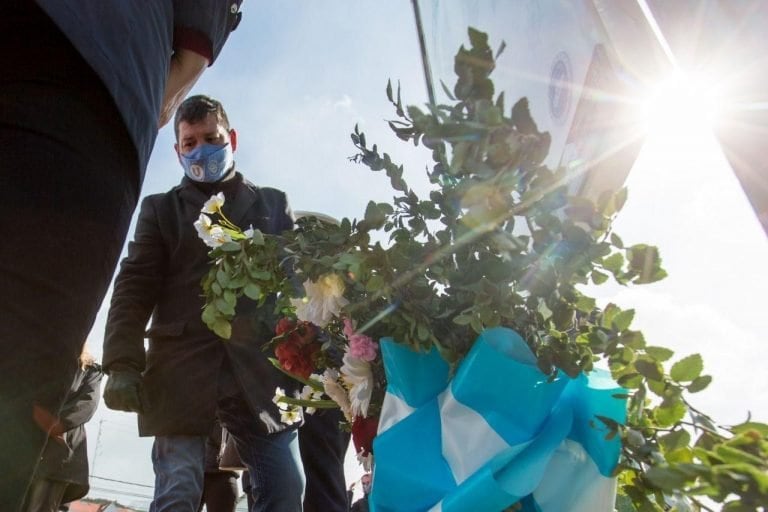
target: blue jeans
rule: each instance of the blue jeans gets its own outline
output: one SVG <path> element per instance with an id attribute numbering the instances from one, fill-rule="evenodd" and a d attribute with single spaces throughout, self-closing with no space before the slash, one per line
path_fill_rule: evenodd
<path id="1" fill-rule="evenodd" d="M 234 427 L 236 431 L 229 431 L 235 439 L 241 459 L 249 470 L 254 501 L 250 512 L 302 512 L 304 478 L 299 454 L 298 435 L 294 429 L 271 434 L 258 434 L 238 429 L 246 425 L 251 415 L 243 415 L 247 417 L 225 422 L 228 417 L 222 418 L 222 422 L 228 429 Z M 203 487 L 206 436 L 157 436 L 152 451 L 152 460 L 155 473 L 155 497 L 150 507 L 150 512 L 197 512 L 200 503 Z"/>
<path id="2" fill-rule="evenodd" d="M 263 425 L 260 420 L 248 412 L 248 408 L 241 396 L 231 396 L 219 399 L 217 412 L 220 423 L 232 436 L 242 461 L 248 470 L 252 501 L 249 512 L 302 512 L 305 486 L 305 478 L 300 453 L 298 431 L 293 429 L 267 434 L 263 433 Z"/>

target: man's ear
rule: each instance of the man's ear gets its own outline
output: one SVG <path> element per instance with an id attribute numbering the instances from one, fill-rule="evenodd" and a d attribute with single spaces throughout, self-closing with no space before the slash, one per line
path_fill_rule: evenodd
<path id="1" fill-rule="evenodd" d="M 174 149 L 177 155 L 177 159 L 181 162 L 181 156 L 178 143 L 174 143 Z"/>
<path id="2" fill-rule="evenodd" d="M 237 148 L 237 133 L 235 129 L 230 129 L 229 132 L 230 138 L 230 142 L 232 147 L 233 153 Z"/>

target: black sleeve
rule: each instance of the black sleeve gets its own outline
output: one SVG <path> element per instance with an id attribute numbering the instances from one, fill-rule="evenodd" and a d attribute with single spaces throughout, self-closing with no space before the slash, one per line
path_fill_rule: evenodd
<path id="1" fill-rule="evenodd" d="M 240 11 L 241 0 L 174 0 L 174 48 L 182 47 L 196 52 L 209 60 L 209 65 L 215 61 L 230 34 L 238 25 L 242 15 Z"/>
<path id="2" fill-rule="evenodd" d="M 148 196 L 142 203 L 133 241 L 129 244 L 127 257 L 122 261 L 119 273 L 116 278 L 106 325 L 102 364 L 107 372 L 114 363 L 126 364 L 142 372 L 145 366 L 144 333 L 161 289 L 167 263 L 167 256 L 159 226 L 155 202 L 163 200 L 163 196 Z"/>
<path id="3" fill-rule="evenodd" d="M 73 392 L 68 395 L 61 412 L 59 416 L 61 421 L 66 431 L 86 423 L 92 418 L 96 411 L 99 403 L 100 391 L 100 385 L 103 374 L 100 368 L 96 366 L 88 366 L 84 371 L 85 374 L 79 387 Z"/>

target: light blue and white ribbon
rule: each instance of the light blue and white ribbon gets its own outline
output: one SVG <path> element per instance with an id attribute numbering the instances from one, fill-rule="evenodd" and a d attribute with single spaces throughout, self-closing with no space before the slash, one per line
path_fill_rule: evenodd
<path id="1" fill-rule="evenodd" d="M 435 349 L 428 353 L 416 353 L 390 339 L 383 339 L 381 344 L 388 384 L 374 447 L 375 461 L 373 487 L 369 502 L 374 512 L 461 511 L 498 511 L 520 501 L 525 512 L 608 512 L 614 509 L 616 483 L 611 474 L 617 463 L 621 447 L 618 435 L 607 441 L 608 430 L 596 414 L 624 424 L 626 416 L 625 392 L 604 371 L 597 371 L 571 379 L 560 374 L 552 381 L 537 368 L 535 356 L 517 333 L 504 327 L 484 330 L 451 380 L 448 367 Z"/>

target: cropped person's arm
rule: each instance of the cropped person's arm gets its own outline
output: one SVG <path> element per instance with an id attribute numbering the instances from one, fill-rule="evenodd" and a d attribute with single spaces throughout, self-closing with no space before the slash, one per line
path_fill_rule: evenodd
<path id="1" fill-rule="evenodd" d="M 159 119 L 159 127 L 164 126 L 172 117 L 176 109 L 182 102 L 209 64 L 209 59 L 194 51 L 185 49 L 177 49 L 171 59 L 169 75 L 167 80 L 164 97 Z"/>
<path id="2" fill-rule="evenodd" d="M 213 64 L 230 34 L 237 26 L 241 18 L 240 7 L 242 0 L 174 0 L 174 28 L 173 43 L 174 53 L 171 59 L 169 74 L 159 117 L 160 128 L 169 121 L 178 107 L 207 67 Z"/>

